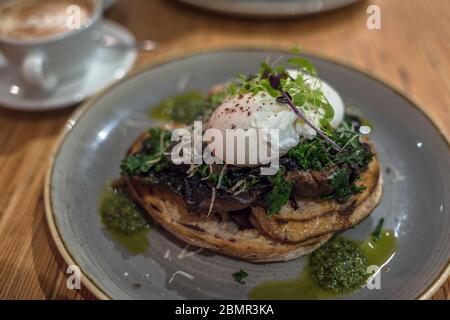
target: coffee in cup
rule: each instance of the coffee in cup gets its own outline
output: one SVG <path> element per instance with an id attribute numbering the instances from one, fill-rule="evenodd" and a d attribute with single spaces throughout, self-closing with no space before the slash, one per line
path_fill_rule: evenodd
<path id="1" fill-rule="evenodd" d="M 0 66 L 0 72 L 10 74 L 11 85 L 19 87 L 23 93 L 31 96 L 49 94 L 64 82 L 82 77 L 88 70 L 98 46 L 99 26 L 102 20 L 103 7 L 101 0 L 9 0 L 0 2 L 0 53 L 7 61 Z"/>
<path id="2" fill-rule="evenodd" d="M 0 37 L 18 40 L 35 40 L 55 36 L 76 30 L 77 24 L 84 25 L 88 23 L 95 9 L 92 1 L 84 0 L 13 0 L 0 5 Z M 75 17 L 78 21 L 72 21 Z"/>

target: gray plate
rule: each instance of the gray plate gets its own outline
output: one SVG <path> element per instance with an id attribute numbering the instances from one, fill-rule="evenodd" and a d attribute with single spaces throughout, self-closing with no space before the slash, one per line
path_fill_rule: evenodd
<path id="1" fill-rule="evenodd" d="M 178 0 L 178 1 L 200 8 L 209 10 L 228 15 L 239 16 L 244 16 L 258 18 L 263 18 L 268 17 L 277 18 L 290 17 L 315 14 L 343 7 L 357 2 L 361 0 Z"/>
<path id="2" fill-rule="evenodd" d="M 101 298 L 171 299 L 244 298 L 254 286 L 266 280 L 295 278 L 301 270 L 305 259 L 282 263 L 252 264 L 204 251 L 184 259 L 176 258 L 186 245 L 164 231 L 152 231 L 149 235 L 150 249 L 143 255 L 132 256 L 115 243 L 102 229 L 98 216 L 99 196 L 105 182 L 118 176 L 120 162 L 126 150 L 137 136 L 152 123 L 145 118 L 149 107 L 164 98 L 184 90 L 200 89 L 206 92 L 210 87 L 233 77 L 237 72 L 250 73 L 258 69 L 259 63 L 269 57 L 274 60 L 284 53 L 258 50 L 229 50 L 206 53 L 185 57 L 152 67 L 116 85 L 87 105 L 68 122 L 50 169 L 46 191 L 47 213 L 54 238 L 66 261 L 79 265 L 84 275 L 84 284 Z M 385 187 L 382 202 L 373 215 L 356 228 L 345 233 L 352 238 L 367 239 L 379 218 L 385 217 L 387 227 L 393 229 L 398 238 L 398 252 L 383 270 L 381 290 L 363 289 L 349 299 L 408 299 L 430 294 L 436 286 L 448 276 L 447 266 L 450 252 L 450 179 L 450 152 L 446 141 L 428 118 L 411 102 L 386 85 L 354 69 L 326 60 L 310 57 L 319 70 L 320 76 L 337 89 L 347 103 L 358 107 L 374 125 L 373 136 L 384 171 L 389 167 L 391 172 L 385 174 Z M 241 267 L 250 274 L 244 286 L 235 283 L 230 275 Z M 172 274 L 179 270 L 192 274 L 194 280 L 178 275 L 169 283 Z M 166 252 L 170 252 L 170 259 L 165 259 Z"/>

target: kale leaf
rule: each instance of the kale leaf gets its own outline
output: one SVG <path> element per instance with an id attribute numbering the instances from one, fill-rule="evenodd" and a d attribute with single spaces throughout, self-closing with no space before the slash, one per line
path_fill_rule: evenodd
<path id="1" fill-rule="evenodd" d="M 149 136 L 143 143 L 143 147 L 142 150 L 125 158 L 121 164 L 121 168 L 122 172 L 128 175 L 137 175 L 147 173 L 152 167 L 158 172 L 164 170 L 168 165 L 167 161 L 163 156 L 163 152 L 166 150 L 170 143 L 171 132 L 158 128 L 152 128 L 148 130 Z"/>
<path id="2" fill-rule="evenodd" d="M 293 186 L 291 182 L 285 180 L 284 177 L 285 170 L 284 167 L 280 167 L 276 175 L 266 178 L 273 184 L 272 190 L 265 195 L 264 200 L 266 207 L 268 215 L 270 216 L 278 212 L 289 199 Z"/>
<path id="3" fill-rule="evenodd" d="M 342 125 L 336 129 L 328 129 L 327 134 L 337 143 L 343 147 L 343 152 L 338 152 L 329 144 L 319 137 L 303 141 L 293 148 L 288 153 L 288 157 L 293 160 L 301 170 L 308 170 L 323 171 L 332 168 L 336 168 L 330 182 L 331 186 L 335 189 L 334 193 L 325 198 L 334 199 L 340 203 L 346 202 L 351 196 L 364 190 L 365 186 L 358 186 L 354 183 L 359 179 L 360 175 L 367 167 L 373 159 L 373 155 L 368 145 L 360 141 L 359 136 L 355 129 L 351 127 L 349 121 L 344 121 Z"/>
<path id="4" fill-rule="evenodd" d="M 345 168 L 338 168 L 334 173 L 331 182 L 331 186 L 336 190 L 333 194 L 328 197 L 334 199 L 339 203 L 345 203 L 351 196 L 360 192 L 366 188 L 363 186 L 356 186 L 350 177 L 351 172 Z"/>

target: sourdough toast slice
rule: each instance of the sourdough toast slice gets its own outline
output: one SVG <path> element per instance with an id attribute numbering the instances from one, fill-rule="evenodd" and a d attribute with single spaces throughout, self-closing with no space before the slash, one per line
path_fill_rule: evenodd
<path id="1" fill-rule="evenodd" d="M 354 196 L 344 204 L 339 204 L 333 200 L 309 199 L 298 199 L 298 208 L 292 208 L 291 203 L 286 204 L 279 213 L 269 217 L 262 207 L 252 207 L 246 218 L 250 227 L 243 228 L 234 218 L 236 212 L 228 212 L 205 214 L 195 214 L 188 212 L 186 203 L 180 195 L 167 188 L 156 185 L 150 185 L 138 177 L 124 177 L 134 198 L 147 212 L 151 217 L 165 229 L 186 243 L 196 246 L 209 249 L 216 252 L 254 262 L 270 262 L 291 260 L 310 253 L 318 248 L 331 238 L 334 232 L 348 228 L 360 222 L 371 213 L 380 200 L 382 191 L 382 178 L 378 161 L 376 155 L 368 169 L 363 173 L 359 182 L 367 187 L 362 193 Z M 141 150 L 143 140 L 149 136 L 147 132 L 138 138 L 129 150 L 128 154 L 132 154 Z"/>
<path id="2" fill-rule="evenodd" d="M 209 249 L 215 252 L 253 262 L 271 262 L 292 260 L 307 254 L 315 250 L 331 238 L 332 233 L 312 238 L 299 243 L 285 243 L 271 239 L 263 234 L 255 228 L 240 229 L 238 225 L 229 217 L 234 213 L 226 214 L 195 215 L 188 213 L 182 199 L 174 193 L 165 192 L 143 184 L 139 179 L 127 178 L 127 182 L 133 196 L 156 222 L 178 238 L 191 245 Z"/>
<path id="3" fill-rule="evenodd" d="M 363 185 L 367 188 L 360 193 L 353 196 L 342 205 L 333 200 L 303 199 L 298 199 L 298 208 L 293 209 L 291 203 L 287 203 L 281 210 L 279 214 L 275 214 L 270 218 L 263 207 L 253 207 L 251 221 L 262 232 L 268 235 L 275 240 L 286 242 L 292 242 L 297 243 L 313 237 L 318 237 L 331 232 L 335 232 L 349 228 L 359 223 L 367 217 L 373 211 L 380 201 L 382 193 L 382 175 L 380 169 L 378 158 L 374 156 L 373 160 L 366 171 L 362 174 L 360 180 L 355 184 L 359 185 Z"/>

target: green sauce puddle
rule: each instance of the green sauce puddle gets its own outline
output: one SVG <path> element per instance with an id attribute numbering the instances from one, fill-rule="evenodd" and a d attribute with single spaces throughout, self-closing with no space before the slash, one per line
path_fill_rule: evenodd
<path id="1" fill-rule="evenodd" d="M 106 228 L 109 234 L 113 240 L 125 248 L 126 248 L 129 253 L 134 254 L 141 254 L 146 252 L 149 248 L 149 244 L 147 238 L 148 234 L 150 230 L 146 230 L 132 234 L 126 235 L 128 234 L 123 234 L 119 232 Z"/>
<path id="2" fill-rule="evenodd" d="M 187 123 L 193 122 L 199 114 L 201 114 L 205 107 L 206 101 L 201 92 L 195 91 L 192 91 L 169 97 L 159 103 L 152 108 L 149 114 L 151 119 L 160 120 L 171 120 L 176 122 Z"/>
<path id="3" fill-rule="evenodd" d="M 322 289 L 313 279 L 311 273 L 311 268 L 308 263 L 304 268 L 299 277 L 295 279 L 266 282 L 255 287 L 249 294 L 249 299 L 258 299 L 262 300 L 266 299 L 295 300 L 310 300 L 331 299 L 341 297 L 352 293 L 358 291 L 358 289 L 351 292 L 338 293 Z M 397 248 L 395 236 L 391 230 L 383 230 L 379 239 L 376 243 L 372 239 L 364 241 L 354 241 L 359 247 L 361 251 L 367 258 L 369 265 L 376 265 L 380 267 L 384 265 L 395 253 Z"/>
<path id="4" fill-rule="evenodd" d="M 141 219 L 147 219 L 145 212 L 136 206 L 130 197 L 118 188 L 112 187 L 109 182 L 105 187 L 102 193 L 100 208 L 99 212 L 101 221 L 104 227 L 104 228 L 114 241 L 119 244 L 132 254 L 140 254 L 145 252 L 149 249 L 148 234 L 151 229 L 150 223 L 143 227 L 140 224 L 133 232 L 122 232 L 117 226 L 117 224 L 122 223 L 124 219 L 127 219 L 128 226 L 130 225 L 130 221 L 134 223 L 142 223 Z M 118 217 L 115 213 L 119 210 L 127 210 L 125 216 Z M 131 219 L 129 215 L 133 215 Z"/>
<path id="5" fill-rule="evenodd" d="M 378 241 L 374 242 L 371 239 L 363 242 L 359 242 L 361 251 L 365 254 L 368 260 L 368 265 L 376 265 L 380 267 L 388 261 L 396 251 L 397 247 L 397 240 L 394 235 L 392 230 L 383 230 Z"/>

